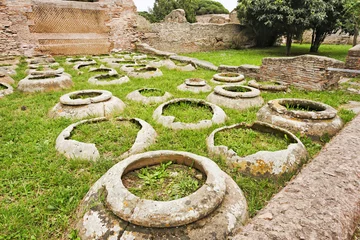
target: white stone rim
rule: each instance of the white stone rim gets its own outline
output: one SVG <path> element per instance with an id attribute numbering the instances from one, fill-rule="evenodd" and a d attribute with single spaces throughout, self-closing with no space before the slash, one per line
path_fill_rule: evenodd
<path id="1" fill-rule="evenodd" d="M 227 117 L 224 111 L 218 106 L 212 103 L 203 100 L 197 99 L 183 98 L 174 99 L 169 101 L 162 104 L 157 108 L 155 110 L 153 114 L 153 118 L 159 123 L 167 127 L 174 129 L 198 129 L 211 127 L 213 123 L 217 124 L 221 124 L 225 122 Z M 208 106 L 212 109 L 213 115 L 212 120 L 202 120 L 196 123 L 189 123 L 175 122 L 175 116 L 164 116 L 163 111 L 164 107 L 171 104 L 177 103 L 179 102 L 188 102 L 199 103 Z"/>
<path id="2" fill-rule="evenodd" d="M 182 226 L 196 221 L 213 212 L 221 203 L 225 196 L 226 188 L 225 178 L 220 169 L 214 162 L 207 158 L 197 155 L 191 153 L 174 151 L 155 151 L 134 155 L 117 164 L 116 168 L 116 172 L 109 171 L 105 177 L 107 180 L 104 184 L 107 191 L 106 201 L 108 206 L 114 214 L 124 220 L 134 224 L 146 227 L 153 227 L 157 228 Z M 125 188 L 121 178 L 126 172 L 149 165 L 147 162 L 150 156 L 152 160 L 150 165 L 154 165 L 168 160 L 172 156 L 179 156 L 191 159 L 193 163 L 199 165 L 207 176 L 207 180 L 203 186 L 193 193 L 183 198 L 171 201 L 155 201 L 142 199 L 134 195 Z M 193 202 L 197 203 L 198 209 L 190 209 L 186 207 Z M 203 205 L 201 202 L 207 202 Z M 111 182 L 107 179 L 111 178 Z"/>
<path id="3" fill-rule="evenodd" d="M 231 82 L 236 83 L 243 81 L 245 79 L 244 75 L 238 73 L 226 72 L 224 73 L 219 73 L 214 75 L 213 78 L 215 81 L 231 83 Z M 223 76 L 226 74 L 232 74 L 236 75 L 235 77 L 231 77 Z"/>
<path id="4" fill-rule="evenodd" d="M 104 90 L 80 90 L 82 91 L 77 91 L 66 94 L 60 97 L 60 103 L 66 105 L 74 106 L 83 105 L 88 105 L 94 103 L 103 102 L 108 100 L 112 98 L 112 93 L 108 91 Z M 99 93 L 100 95 L 95 97 L 91 97 L 84 99 L 73 99 L 70 97 L 77 95 L 85 94 L 89 94 L 92 93 Z"/>
<path id="5" fill-rule="evenodd" d="M 220 86 L 216 86 L 214 89 L 214 93 L 225 97 L 234 98 L 252 98 L 259 97 L 261 92 L 258 89 L 246 86 L 240 85 L 224 85 Z M 224 89 L 226 88 L 230 88 L 232 87 L 238 87 L 250 90 L 249 92 L 234 92 Z"/>
<path id="6" fill-rule="evenodd" d="M 206 86 L 207 82 L 206 84 L 206 80 L 198 78 L 189 78 L 191 79 L 187 79 L 186 78 L 185 83 L 187 86 L 196 87 L 202 87 Z M 197 81 L 193 81 L 194 79 L 199 80 L 201 81 L 195 82 Z"/>
<path id="7" fill-rule="evenodd" d="M 286 115 L 297 118 L 301 119 L 322 120 L 332 119 L 336 117 L 337 113 L 335 109 L 328 105 L 323 103 L 309 100 L 305 99 L 297 99 L 291 98 L 287 99 L 286 98 L 282 99 L 278 99 L 272 100 L 268 102 L 268 106 L 274 111 L 280 114 Z M 286 103 L 293 104 L 304 104 L 316 107 L 317 108 L 324 109 L 316 112 L 310 111 L 309 111 L 288 110 L 284 105 L 288 104 Z"/>

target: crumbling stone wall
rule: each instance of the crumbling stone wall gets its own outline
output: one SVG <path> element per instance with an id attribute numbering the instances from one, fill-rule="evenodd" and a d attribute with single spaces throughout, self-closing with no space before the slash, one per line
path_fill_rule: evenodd
<path id="1" fill-rule="evenodd" d="M 230 18 L 229 14 L 206 14 L 204 15 L 200 15 L 196 16 L 196 21 L 199 23 L 210 23 L 210 20 L 215 17 L 221 17 L 225 19 L 227 21 L 225 22 L 230 22 Z"/>
<path id="2" fill-rule="evenodd" d="M 350 34 L 343 33 L 340 31 L 336 32 L 338 33 L 331 34 L 326 37 L 323 43 L 323 44 L 327 44 L 346 45 L 352 45 L 353 43 L 353 36 L 348 35 Z M 312 37 L 312 31 L 310 30 L 306 30 L 308 31 L 305 31 L 302 37 L 302 43 L 311 43 Z M 358 41 L 360 42 L 360 37 L 358 37 Z"/>
<path id="3" fill-rule="evenodd" d="M 331 58 L 309 55 L 303 55 L 296 57 L 270 58 L 264 58 L 260 70 L 259 78 L 263 80 L 274 80 L 293 85 L 293 86 L 308 90 L 324 90 L 336 85 L 340 79 L 341 75 L 327 70 L 329 68 L 344 68 L 345 64 L 342 62 Z"/>
<path id="4" fill-rule="evenodd" d="M 346 61 L 346 68 L 351 69 L 360 70 L 360 44 L 354 47 L 349 50 L 348 55 Z"/>
<path id="5" fill-rule="evenodd" d="M 38 51 L 54 54 L 97 54 L 109 52 L 113 47 L 117 48 L 126 49 L 134 48 L 132 41 L 135 39 L 137 34 L 134 27 L 136 23 L 136 8 L 132 0 L 100 0 L 97 2 L 86 2 L 55 0 L 0 0 L 1 13 L 0 18 L 1 27 L 0 32 L 0 37 L 2 54 L 20 55 L 21 54 L 31 54 Z"/>
<path id="6" fill-rule="evenodd" d="M 216 50 L 235 48 L 242 48 L 254 46 L 254 39 L 246 30 L 244 26 L 237 24 L 209 24 L 195 23 L 191 24 L 187 22 L 185 23 L 170 23 L 166 22 L 150 24 L 151 23 L 144 24 L 143 18 L 142 21 L 138 22 L 137 27 L 140 34 L 140 40 L 159 50 L 175 52 L 175 53 L 186 52 L 192 52 Z"/>

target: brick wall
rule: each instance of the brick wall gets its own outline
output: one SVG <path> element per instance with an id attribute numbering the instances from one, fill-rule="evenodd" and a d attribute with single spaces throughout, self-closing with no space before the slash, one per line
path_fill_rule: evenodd
<path id="1" fill-rule="evenodd" d="M 349 50 L 348 55 L 346 61 L 346 68 L 351 69 L 355 69 L 360 70 L 360 44 L 354 47 Z"/>
<path id="2" fill-rule="evenodd" d="M 335 68 L 344 68 L 345 64 L 342 62 L 331 58 L 309 55 L 304 55 L 296 57 L 270 58 L 264 58 L 260 69 L 259 78 L 266 81 L 271 80 L 275 80 L 292 85 L 296 87 L 308 90 L 324 90 L 336 85 L 340 78 L 340 74 L 334 73 L 326 70 L 330 67 Z"/>
<path id="3" fill-rule="evenodd" d="M 30 55 L 37 51 L 53 54 L 97 54 L 109 52 L 113 48 L 131 49 L 135 46 L 131 43 L 137 34 L 134 27 L 136 20 L 136 8 L 132 0 L 100 0 L 94 3 L 73 1 L 53 0 L 0 0 L 0 6 L 1 10 L 0 17 L 0 50 L 2 51 L 1 55 Z"/>

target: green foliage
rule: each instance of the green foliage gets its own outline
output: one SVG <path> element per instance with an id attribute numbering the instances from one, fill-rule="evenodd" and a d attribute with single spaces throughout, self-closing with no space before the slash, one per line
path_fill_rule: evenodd
<path id="1" fill-rule="evenodd" d="M 218 2 L 211 0 L 198 0 L 196 10 L 196 15 L 215 14 L 229 14 L 229 11 L 219 2 Z"/>
<path id="2" fill-rule="evenodd" d="M 187 21 L 191 23 L 196 22 L 196 15 L 213 14 L 228 14 L 229 12 L 221 3 L 211 0 L 155 0 L 153 8 L 149 13 L 141 13 L 142 16 L 146 18 L 151 22 L 158 22 L 162 21 L 165 17 L 167 15 L 173 10 L 178 9 L 184 9 L 186 14 Z"/>
<path id="3" fill-rule="evenodd" d="M 343 17 L 342 26 L 342 30 L 347 33 L 354 36 L 353 46 L 354 44 L 354 47 L 357 43 L 357 37 L 359 36 L 360 20 L 360 2 L 357 0 L 345 0 L 345 13 Z"/>
<path id="4" fill-rule="evenodd" d="M 157 200 L 158 201 L 169 201 L 181 198 L 191 194 L 201 187 L 204 183 L 204 178 L 203 174 L 195 169 L 184 165 L 173 164 L 170 160 L 169 162 L 154 166 L 142 168 L 126 174 L 122 179 L 125 185 L 133 194 L 145 199 Z"/>
<path id="5" fill-rule="evenodd" d="M 144 11 L 140 12 L 138 12 L 138 14 L 146 19 L 150 22 L 152 23 L 156 22 L 156 19 L 154 15 L 148 12 Z"/>

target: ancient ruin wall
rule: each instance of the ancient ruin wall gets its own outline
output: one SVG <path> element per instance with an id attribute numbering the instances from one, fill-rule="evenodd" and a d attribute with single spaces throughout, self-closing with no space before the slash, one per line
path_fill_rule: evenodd
<path id="1" fill-rule="evenodd" d="M 346 68 L 351 69 L 360 70 L 360 44 L 354 47 L 349 50 L 348 55 L 346 61 Z"/>
<path id="2" fill-rule="evenodd" d="M 148 24 L 138 25 L 138 29 L 141 34 L 141 41 L 148 44 L 156 49 L 178 53 L 183 52 L 192 52 L 216 50 L 254 46 L 253 38 L 247 35 L 245 27 L 238 24 L 206 24 L 196 23 L 192 24 L 188 23 L 167 23 L 162 23 Z"/>
<path id="3" fill-rule="evenodd" d="M 342 62 L 331 58 L 309 55 L 303 55 L 296 57 L 270 58 L 264 58 L 260 70 L 259 78 L 263 80 L 274 80 L 293 85 L 300 88 L 308 90 L 324 90 L 337 84 L 340 78 L 340 75 L 327 70 L 329 68 L 344 68 L 345 64 Z"/>
<path id="4" fill-rule="evenodd" d="M 0 33 L 0 37 L 2 54 L 20 55 L 21 54 L 31 54 L 36 51 L 47 52 L 53 54 L 97 54 L 110 52 L 112 47 L 126 49 L 133 48 L 132 41 L 136 33 L 134 27 L 136 20 L 136 8 L 132 0 L 99 0 L 99 2 L 86 2 L 55 0 L 0 0 L 0 6 L 1 10 L 0 19 L 1 26 Z"/>

